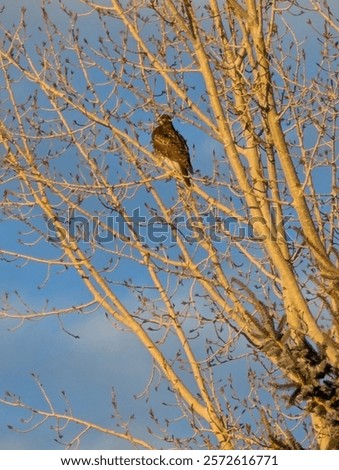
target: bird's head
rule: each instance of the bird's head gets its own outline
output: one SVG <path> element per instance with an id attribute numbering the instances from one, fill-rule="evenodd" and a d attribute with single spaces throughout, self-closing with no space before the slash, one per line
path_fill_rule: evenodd
<path id="1" fill-rule="evenodd" d="M 158 119 L 158 124 L 162 125 L 167 124 L 172 122 L 172 120 L 171 116 L 167 114 L 165 114 L 161 115 Z"/>

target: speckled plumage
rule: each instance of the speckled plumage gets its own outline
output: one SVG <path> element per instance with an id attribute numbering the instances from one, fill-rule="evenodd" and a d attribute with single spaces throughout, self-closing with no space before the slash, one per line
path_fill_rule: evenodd
<path id="1" fill-rule="evenodd" d="M 152 133 L 152 143 L 155 154 L 168 159 L 177 164 L 187 186 L 191 185 L 189 174 L 193 174 L 193 169 L 190 160 L 189 150 L 185 138 L 173 127 L 171 116 L 164 114 L 159 119 L 155 128 Z"/>

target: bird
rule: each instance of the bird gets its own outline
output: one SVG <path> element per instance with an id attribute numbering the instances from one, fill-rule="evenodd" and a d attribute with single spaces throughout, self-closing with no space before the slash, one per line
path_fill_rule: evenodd
<path id="1" fill-rule="evenodd" d="M 155 155 L 169 159 L 175 164 L 183 177 L 184 181 L 187 186 L 191 186 L 191 183 L 189 175 L 193 173 L 193 169 L 191 164 L 189 150 L 187 143 L 183 136 L 175 129 L 172 123 L 172 118 L 168 114 L 164 114 L 157 119 L 157 124 L 152 133 L 151 139 Z"/>

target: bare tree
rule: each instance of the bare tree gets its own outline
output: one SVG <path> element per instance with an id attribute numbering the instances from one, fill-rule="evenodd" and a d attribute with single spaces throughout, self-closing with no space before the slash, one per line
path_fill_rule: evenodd
<path id="1" fill-rule="evenodd" d="M 85 295 L 80 304 L 58 302 L 35 310 L 19 291 L 5 292 L 1 317 L 14 322 L 56 316 L 61 320 L 73 313 L 103 312 L 121 335 L 131 333 L 137 337 L 153 361 L 146 390 L 137 397 L 149 405 L 149 420 L 142 427 L 150 432 L 148 440 L 132 420 L 120 418 L 124 426 L 105 426 L 73 415 L 70 407 L 58 409 L 36 377 L 45 404 L 38 408 L 8 391 L 1 404 L 30 410 L 35 420 L 33 428 L 50 419 L 59 435 L 66 425 L 80 425 L 67 443 L 74 446 L 87 431 L 94 430 L 127 440 L 137 447 L 319 449 L 338 448 L 339 285 L 337 132 L 338 128 L 337 21 L 327 0 L 266 1 L 262 0 L 197 1 L 153 0 L 100 2 L 85 0 L 70 2 L 42 0 L 40 20 L 33 26 L 24 7 L 16 24 L 2 25 L 1 66 L 1 153 L 2 224 L 7 233 L 20 232 L 20 244 L 0 246 L 3 269 L 32 267 L 47 276 L 39 291 L 43 298 L 48 285 L 67 288 L 71 274 L 82 281 Z M 189 188 L 167 161 L 152 153 L 150 135 L 157 117 L 165 113 L 174 116 L 174 125 L 187 140 L 195 173 Z M 119 403 L 113 395 L 115 414 L 119 417 Z"/>

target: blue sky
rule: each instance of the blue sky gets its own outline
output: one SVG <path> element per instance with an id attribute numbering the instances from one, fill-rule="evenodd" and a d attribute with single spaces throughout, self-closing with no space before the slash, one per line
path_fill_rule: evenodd
<path id="1" fill-rule="evenodd" d="M 100 307 L 94 310 L 90 307 L 84 311 L 65 315 L 59 319 L 52 315 L 44 319 L 26 321 L 22 325 L 19 320 L 2 320 L 0 327 L 0 350 L 3 360 L 0 366 L 0 396 L 10 390 L 32 406 L 46 406 L 31 373 L 38 375 L 53 403 L 59 411 L 66 407 L 62 393 L 64 390 L 75 415 L 109 427 L 116 423 L 117 418 L 111 418 L 111 391 L 114 386 L 123 420 L 127 419 L 134 412 L 133 429 L 137 437 L 145 437 L 145 423 L 149 424 L 147 398 L 143 394 L 149 380 L 152 363 L 149 355 L 133 335 L 117 328 L 108 320 Z M 61 266 L 54 266 L 49 273 L 46 265 L 39 267 L 34 263 L 16 262 L 7 256 L 0 269 L 0 282 L 5 312 L 7 293 L 10 293 L 9 302 L 20 314 L 28 313 L 29 307 L 36 311 L 52 311 L 54 304 L 64 308 L 88 302 L 92 299 L 79 276 Z M 33 432 L 19 433 L 8 429 L 7 424 L 24 431 L 29 426 L 20 420 L 29 416 L 20 410 L 0 405 L 0 449 L 60 449 L 48 422 Z M 0 224 L 0 249 L 20 251 L 33 256 L 56 257 L 60 254 L 59 248 L 39 240 L 22 223 L 2 217 Z M 197 128 L 176 118 L 175 124 L 187 139 L 193 155 L 193 167 L 204 175 L 211 175 L 212 166 L 206 157 L 214 150 L 221 166 L 227 167 L 222 161 L 222 150 L 220 145 Z M 5 0 L 6 8 L 2 18 L 3 25 L 10 25 L 18 21 L 20 5 L 29 7 L 28 23 L 30 36 L 26 45 L 32 52 L 36 43 L 41 44 L 40 34 L 36 29 L 40 22 L 39 0 L 23 0 L 15 2 Z M 166 384 L 160 384 L 158 392 L 151 391 L 152 408 L 159 409 L 161 421 L 168 417 L 178 419 L 169 428 L 178 435 L 188 435 L 187 425 L 174 407 L 162 407 L 162 402 L 175 403 L 171 391 L 167 390 Z M 130 443 L 91 431 L 82 439 L 80 449 L 119 449 L 130 448 Z M 246 358 L 228 359 L 224 367 L 214 373 L 221 378 L 233 373 L 236 388 L 241 396 L 246 397 L 249 385 L 243 383 L 242 376 L 246 371 Z M 129 277 L 136 283 L 149 282 L 142 270 L 138 271 L 135 264 L 126 259 L 109 275 L 113 286 Z M 56 171 L 64 172 L 66 180 L 77 171 L 78 157 L 71 147 L 58 159 L 51 159 Z M 132 114 L 134 122 L 143 121 L 139 140 L 150 149 L 149 138 L 154 115 L 139 111 Z M 118 184 L 123 167 L 116 173 L 120 157 L 113 154 L 108 161 L 109 152 L 106 146 L 103 161 L 111 163 L 108 170 L 112 183 Z M 137 298 L 121 285 L 118 290 L 121 299 L 128 308 L 137 312 L 138 307 Z M 83 202 L 83 208 L 102 217 L 105 209 L 96 197 L 90 197 Z M 310 35 L 304 44 L 310 55 L 308 74 L 313 72 L 316 51 L 319 47 L 315 39 Z M 158 183 L 165 186 L 164 202 L 169 206 L 174 205 L 177 197 L 174 181 Z M 124 101 L 119 109 L 121 113 L 131 111 L 138 103 L 133 94 L 123 91 L 122 96 Z M 104 265 L 108 255 L 104 245 L 95 251 L 84 243 L 84 248 L 94 257 L 98 265 Z M 128 212 L 132 212 L 137 201 L 148 201 L 146 189 L 141 189 L 124 204 Z M 38 227 L 44 228 L 45 223 L 37 207 L 27 207 L 27 217 Z M 288 17 L 297 27 L 295 32 L 300 38 L 312 33 L 300 17 Z M 324 166 L 315 171 L 317 189 L 321 192 L 325 187 L 328 171 Z M 53 0 L 49 9 L 60 28 L 68 29 L 62 14 Z M 183 308 L 180 303 L 187 298 L 188 282 L 183 282 L 176 292 L 175 301 L 178 309 Z M 25 86 L 16 90 L 18 99 L 23 100 L 35 87 L 25 80 Z M 116 100 L 107 84 L 101 88 L 101 96 L 113 106 Z M 99 23 L 90 16 L 85 16 L 81 20 L 89 32 L 99 27 Z M 41 156 L 58 145 L 56 138 L 48 148 L 45 143 L 36 149 Z M 197 89 L 191 92 L 195 99 L 199 99 L 201 82 L 191 75 Z M 88 10 L 77 0 L 73 0 L 67 5 L 82 11 Z M 176 247 L 166 243 L 162 250 L 175 256 Z M 201 334 L 201 342 L 192 343 L 198 358 L 204 338 Z M 203 334 L 215 338 L 212 326 L 208 325 Z M 105 130 L 101 130 L 96 143 L 105 143 Z M 164 348 L 176 348 L 176 340 L 172 337 Z M 96 81 L 102 76 L 94 66 L 91 74 Z M 201 313 L 208 316 L 209 310 L 201 299 Z M 149 215 L 150 210 L 140 202 L 141 213 Z M 195 319 L 186 321 L 186 329 L 193 328 Z M 89 177 L 89 171 L 82 168 L 83 182 Z M 74 430 L 72 426 L 64 432 L 71 439 Z M 218 249 L 227 251 L 228 247 L 224 240 Z M 146 295 L 155 303 L 153 291 L 147 291 Z M 92 154 L 100 161 L 101 148 Z M 210 193 L 220 197 L 217 189 L 209 188 Z M 18 243 L 22 239 L 31 244 L 25 247 Z M 84 83 L 78 82 L 80 93 L 85 89 Z M 237 261 L 244 261 L 239 253 L 233 256 Z M 193 252 L 197 246 L 193 243 L 187 248 Z M 41 108 L 46 105 L 43 98 L 39 98 Z M 239 204 L 236 196 L 233 200 L 235 207 Z M 165 97 L 160 97 L 159 102 L 165 104 Z M 157 86 L 161 88 L 162 80 L 157 80 Z M 149 442 L 159 442 L 151 436 Z M 48 113 L 39 115 L 44 120 Z M 63 203 L 59 211 L 66 210 Z M 186 376 L 188 385 L 193 382 Z M 196 258 L 202 255 L 198 249 Z M 140 399 L 135 399 L 135 395 L 141 395 Z M 8 187 L 17 183 L 9 182 Z M 254 245 L 253 254 L 258 249 Z M 235 369 L 242 373 L 234 374 Z M 71 193 L 70 198 L 77 198 Z"/>

